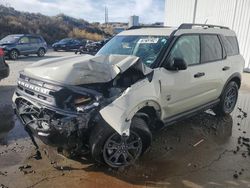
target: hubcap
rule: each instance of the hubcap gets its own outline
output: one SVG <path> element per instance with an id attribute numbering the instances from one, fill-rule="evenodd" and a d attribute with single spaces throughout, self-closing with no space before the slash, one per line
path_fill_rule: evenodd
<path id="1" fill-rule="evenodd" d="M 142 150 L 142 143 L 141 139 L 138 134 L 132 131 L 131 130 L 129 138 L 128 136 L 121 136 L 117 133 L 115 133 L 109 137 L 104 146 L 104 149 L 103 154 L 105 162 L 109 165 L 113 167 L 117 167 L 126 166 L 130 164 L 136 160 L 140 155 Z"/>
<path id="2" fill-rule="evenodd" d="M 225 109 L 228 111 L 232 111 L 236 103 L 237 99 L 237 90 L 234 88 L 230 88 L 226 94 L 225 100 L 224 103 Z"/>
<path id="3" fill-rule="evenodd" d="M 16 51 L 12 51 L 11 53 L 11 57 L 14 59 L 16 59 L 18 55 Z"/>
<path id="4" fill-rule="evenodd" d="M 44 55 L 44 50 L 40 50 L 39 55 L 42 56 Z"/>

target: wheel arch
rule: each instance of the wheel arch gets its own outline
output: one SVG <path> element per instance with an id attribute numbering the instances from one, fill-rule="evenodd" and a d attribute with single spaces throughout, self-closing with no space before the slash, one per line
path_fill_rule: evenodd
<path id="1" fill-rule="evenodd" d="M 150 117 L 153 116 L 160 119 L 162 111 L 160 105 L 157 101 L 150 99 L 146 100 L 144 100 L 132 108 L 128 111 L 124 111 L 120 108 L 117 106 L 113 104 L 111 107 L 109 104 L 108 108 L 105 108 L 100 111 L 100 113 L 104 120 L 112 127 L 121 135 L 124 134 L 129 135 L 130 127 L 132 118 L 136 116 L 139 117 L 143 118 L 146 122 L 148 122 Z M 112 116 L 111 114 L 116 114 L 116 116 Z"/>
<path id="2" fill-rule="evenodd" d="M 231 75 L 226 82 L 223 88 L 222 92 L 220 96 L 224 93 L 225 90 L 227 85 L 232 81 L 235 81 L 238 86 L 239 89 L 241 85 L 241 74 L 239 73 L 235 73 Z"/>
<path id="3" fill-rule="evenodd" d="M 17 51 L 18 55 L 21 55 L 21 52 L 16 48 L 12 48 L 12 49 L 8 51 L 10 52 L 14 50 Z"/>
<path id="4" fill-rule="evenodd" d="M 37 51 L 38 53 L 40 49 L 43 49 L 45 52 L 46 54 L 46 49 L 43 47 L 39 47 L 38 51 Z"/>

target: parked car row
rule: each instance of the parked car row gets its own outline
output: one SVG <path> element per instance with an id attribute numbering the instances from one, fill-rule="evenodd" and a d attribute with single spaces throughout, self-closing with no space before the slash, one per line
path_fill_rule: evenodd
<path id="1" fill-rule="evenodd" d="M 4 51 L 5 56 L 9 57 L 10 59 L 15 60 L 21 55 L 27 56 L 31 54 L 36 54 L 40 57 L 43 57 L 46 53 L 48 49 L 48 46 L 46 42 L 43 38 L 43 37 L 39 35 L 25 34 L 12 34 L 14 35 L 9 35 L 0 40 L 0 46 Z M 72 51 L 84 53 L 92 53 L 94 54 L 98 52 L 101 47 L 109 41 L 109 39 L 107 39 L 100 41 L 96 42 L 85 39 L 71 38 L 65 38 L 51 45 L 54 51 L 61 51 L 59 50 L 68 51 Z"/>
<path id="2" fill-rule="evenodd" d="M 98 52 L 110 39 L 106 39 L 96 42 L 84 39 L 66 38 L 57 42 L 52 45 L 53 50 L 56 51 L 60 50 L 67 51 L 74 50 L 77 54 L 78 52 L 83 53 L 89 53 L 94 54 Z"/>

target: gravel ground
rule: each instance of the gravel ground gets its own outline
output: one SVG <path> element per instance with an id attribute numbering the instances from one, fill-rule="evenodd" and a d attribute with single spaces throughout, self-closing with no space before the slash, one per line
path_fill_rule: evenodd
<path id="1" fill-rule="evenodd" d="M 7 79 L 0 81 L 0 187 L 20 188 L 43 187 L 123 187 L 191 187 L 195 188 L 212 187 L 250 187 L 250 156 L 248 144 L 250 133 L 250 74 L 244 74 L 242 85 L 237 106 L 232 115 L 222 118 L 216 117 L 212 112 L 202 113 L 196 116 L 178 123 L 163 130 L 155 134 L 152 146 L 148 152 L 143 155 L 137 163 L 125 169 L 113 170 L 104 166 L 96 165 L 89 157 L 76 160 L 70 160 L 58 154 L 55 148 L 48 147 L 39 142 L 42 153 L 42 160 L 38 160 L 34 159 L 35 149 L 26 133 L 13 113 L 11 105 L 11 98 L 16 86 L 16 81 L 18 74 L 24 67 L 41 59 L 34 56 L 29 57 L 22 57 L 16 61 L 6 61 L 10 64 L 11 71 L 10 75 Z M 49 52 L 43 59 L 68 55 L 72 55 L 72 52 Z"/>

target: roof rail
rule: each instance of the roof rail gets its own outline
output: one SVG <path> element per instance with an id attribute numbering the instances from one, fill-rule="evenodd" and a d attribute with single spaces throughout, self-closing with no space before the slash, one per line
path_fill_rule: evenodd
<path id="1" fill-rule="evenodd" d="M 156 26 L 152 25 L 150 26 L 133 26 L 128 28 L 127 30 L 137 29 L 146 28 L 169 28 L 171 27 L 165 26 L 160 26 L 154 25 Z"/>
<path id="2" fill-rule="evenodd" d="M 194 24 L 188 23 L 184 23 L 182 24 L 177 28 L 180 29 L 192 29 L 194 25 L 195 26 L 199 26 L 205 28 L 216 28 L 225 29 L 229 29 L 229 27 L 222 26 L 216 25 L 202 24 Z"/>

